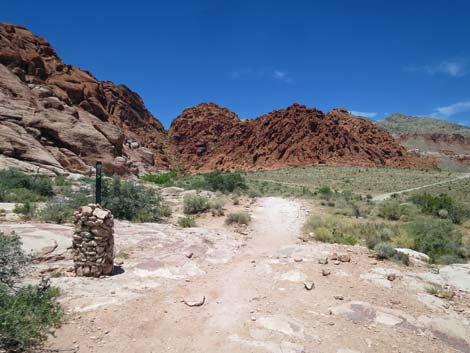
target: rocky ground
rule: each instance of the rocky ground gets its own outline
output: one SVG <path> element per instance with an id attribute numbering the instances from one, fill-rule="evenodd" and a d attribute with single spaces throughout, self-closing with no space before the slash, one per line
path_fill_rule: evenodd
<path id="1" fill-rule="evenodd" d="M 61 302 L 68 312 L 66 324 L 47 342 L 50 349 L 83 352 L 331 352 L 339 353 L 376 352 L 470 352 L 470 265 L 453 265 L 436 269 L 415 261 L 410 267 L 375 260 L 364 247 L 305 242 L 299 239 L 300 229 L 308 213 L 323 211 L 300 201 L 277 198 L 260 198 L 253 203 L 243 199 L 242 205 L 229 208 L 247 209 L 252 215 L 252 222 L 247 229 L 239 230 L 225 226 L 222 217 L 207 216 L 198 220 L 199 227 L 183 229 L 169 224 L 134 224 L 116 221 L 116 251 L 119 257 L 114 275 L 98 279 L 73 277 L 69 271 L 73 263 L 68 258 L 66 248 L 71 245 L 72 226 L 66 225 L 1 222 L 0 230 L 14 230 L 22 236 L 26 248 L 42 251 L 42 261 L 35 266 L 33 273 L 50 273 L 53 284 L 62 288 Z M 456 295 L 450 300 L 428 294 L 425 288 L 430 285 L 447 286 Z"/>

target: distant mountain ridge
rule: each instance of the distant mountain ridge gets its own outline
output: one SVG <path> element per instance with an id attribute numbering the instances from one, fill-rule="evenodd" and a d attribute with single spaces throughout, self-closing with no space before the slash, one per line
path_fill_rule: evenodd
<path id="1" fill-rule="evenodd" d="M 408 150 L 423 155 L 435 157 L 439 161 L 438 166 L 442 168 L 447 169 L 467 171 L 470 165 L 470 128 L 465 126 L 430 117 L 414 117 L 396 113 L 388 117 L 384 120 L 375 122 L 377 126 L 382 128 L 394 136 L 400 144 Z"/>
<path id="2" fill-rule="evenodd" d="M 408 134 L 424 134 L 422 133 L 431 134 L 437 133 L 450 135 L 451 134 L 458 134 L 468 138 L 470 138 L 470 128 L 465 126 L 449 122 L 444 120 L 428 117 L 414 117 L 398 113 L 394 113 L 384 120 L 375 122 L 378 126 L 383 128 L 393 135 Z"/>

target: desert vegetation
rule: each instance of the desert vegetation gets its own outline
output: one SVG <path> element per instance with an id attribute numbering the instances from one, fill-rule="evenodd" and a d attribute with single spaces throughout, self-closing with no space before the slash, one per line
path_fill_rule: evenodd
<path id="1" fill-rule="evenodd" d="M 326 217 L 311 216 L 305 224 L 303 230 L 306 237 L 325 242 L 347 244 L 362 244 L 375 251 L 378 258 L 396 260 L 407 264 L 408 260 L 401 254 L 396 252 L 395 248 L 407 248 L 427 254 L 431 263 L 440 263 L 444 264 L 466 262 L 470 256 L 470 243 L 465 239 L 466 228 L 459 225 L 470 217 L 460 203 L 448 195 L 442 194 L 433 196 L 426 193 L 416 194 L 410 197 L 402 195 L 377 203 L 352 195 L 345 198 L 323 187 L 320 193 L 320 204 L 331 207 L 330 216 Z M 355 213 L 342 212 L 343 202 L 347 202 L 352 199 L 354 207 L 363 211 Z M 344 201 L 338 202 L 338 197 Z M 357 220 L 359 214 L 362 220 Z M 336 209 L 339 204 L 340 210 Z"/>
<path id="2" fill-rule="evenodd" d="M 227 225 L 235 224 L 240 225 L 248 225 L 251 220 L 251 218 L 249 214 L 245 212 L 235 212 L 237 213 L 232 213 L 228 214 L 226 219 L 225 222 Z"/>
<path id="3" fill-rule="evenodd" d="M 143 181 L 154 183 L 163 186 L 177 186 L 185 189 L 200 190 L 204 190 L 223 193 L 242 192 L 248 188 L 245 178 L 240 172 L 235 172 L 227 173 L 215 172 L 203 174 L 186 174 L 182 173 L 178 174 L 175 170 L 170 172 L 162 173 L 157 175 L 153 174 L 149 174 L 142 177 Z"/>
<path id="4" fill-rule="evenodd" d="M 73 213 L 79 206 L 94 202 L 95 198 L 92 179 L 84 178 L 78 181 L 73 182 L 63 176 L 59 176 L 54 179 L 46 176 L 36 175 L 31 175 L 15 170 L 9 170 L 1 171 L 0 188 L 0 201 L 17 203 L 15 212 L 22 215 L 25 220 L 35 219 L 40 221 L 54 223 L 64 223 L 71 222 Z M 104 207 L 110 209 L 116 218 L 138 222 L 160 222 L 171 214 L 171 210 L 163 203 L 157 190 L 144 188 L 141 184 L 133 181 L 123 180 L 117 177 L 103 179 L 103 193 L 102 198 Z"/>
<path id="5" fill-rule="evenodd" d="M 374 195 L 408 189 L 421 186 L 452 179 L 462 174 L 452 172 L 435 170 L 404 169 L 384 168 L 348 167 L 313 166 L 311 167 L 297 167 L 260 171 L 247 173 L 246 177 L 249 184 L 266 182 L 272 184 L 278 184 L 284 187 L 300 190 L 304 187 L 313 191 L 323 186 L 327 186 L 334 190 L 342 191 L 343 192 L 348 191 L 363 195 Z"/>
<path id="6" fill-rule="evenodd" d="M 9 352 L 22 352 L 40 348 L 42 344 L 50 333 L 62 323 L 63 312 L 56 300 L 59 294 L 58 289 L 50 286 L 48 281 L 44 280 L 38 284 L 31 284 L 25 285 L 21 284 L 21 279 L 31 261 L 31 257 L 24 253 L 21 247 L 21 240 L 16 234 L 5 234 L 0 232 L 0 349 Z"/>

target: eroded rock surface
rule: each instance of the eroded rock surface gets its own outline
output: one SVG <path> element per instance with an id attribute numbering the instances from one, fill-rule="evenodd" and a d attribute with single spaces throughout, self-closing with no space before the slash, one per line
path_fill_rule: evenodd
<path id="1" fill-rule="evenodd" d="M 97 160 L 102 160 L 107 173 L 124 174 L 137 174 L 150 169 L 167 168 L 170 162 L 169 145 L 162 125 L 145 107 L 141 98 L 124 85 L 117 85 L 108 81 L 99 81 L 88 72 L 77 67 L 65 64 L 47 41 L 33 34 L 23 27 L 1 23 L 0 28 L 0 154 L 8 158 L 17 159 L 39 167 L 54 171 L 66 170 L 76 172 L 87 173 Z"/>
<path id="2" fill-rule="evenodd" d="M 277 110 L 253 120 L 240 120 L 236 114 L 213 103 L 205 103 L 186 110 L 174 120 L 169 131 L 171 139 L 180 155 L 180 162 L 186 168 L 193 171 L 205 171 L 217 169 L 225 169 L 229 170 L 242 169 L 248 170 L 276 168 L 287 166 L 322 165 L 388 166 L 399 167 L 422 167 L 432 165 L 431 161 L 411 155 L 386 132 L 367 120 L 353 116 L 343 109 L 337 109 L 325 114 L 321 111 L 298 104 L 294 104 L 285 109 Z"/>

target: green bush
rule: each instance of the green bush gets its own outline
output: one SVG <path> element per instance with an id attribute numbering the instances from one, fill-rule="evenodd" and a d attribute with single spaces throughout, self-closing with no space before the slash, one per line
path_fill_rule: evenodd
<path id="1" fill-rule="evenodd" d="M 15 205 L 14 212 L 22 215 L 23 219 L 28 220 L 32 219 L 35 217 L 37 208 L 35 204 L 30 202 L 26 202 L 24 203 Z"/>
<path id="2" fill-rule="evenodd" d="M 30 285 L 23 287 L 17 286 L 31 258 L 25 254 L 21 247 L 22 245 L 20 238 L 16 234 L 6 235 L 0 232 L 0 349 L 9 352 L 24 352 L 39 347 L 53 329 L 59 326 L 63 315 L 61 308 L 55 300 L 59 293 L 57 289 L 49 287 L 49 282 L 44 282 L 37 286 Z"/>
<path id="3" fill-rule="evenodd" d="M 392 259 L 395 255 L 397 252 L 394 248 L 387 243 L 383 242 L 379 242 L 381 243 L 376 244 L 374 248 L 374 249 L 376 253 L 376 257 L 379 259 Z"/>
<path id="4" fill-rule="evenodd" d="M 63 317 L 63 312 L 56 300 L 59 294 L 58 289 L 49 287 L 48 285 L 43 284 L 37 286 L 29 285 L 21 288 L 13 294 L 4 289 L 0 288 L 0 349 L 4 349 L 9 352 L 21 352 L 28 351 L 39 348 L 42 343 L 46 340 L 48 334 L 53 333 L 53 329 L 59 327 Z"/>
<path id="5" fill-rule="evenodd" d="M 466 250 L 464 247 L 462 240 L 462 235 L 452 222 L 448 220 L 435 219 L 429 218 L 422 218 L 410 223 L 405 227 L 416 243 L 414 249 L 429 255 L 431 262 L 439 262 L 439 258 L 446 255 L 450 255 L 462 258 L 466 257 Z"/>
<path id="6" fill-rule="evenodd" d="M 358 240 L 355 230 L 355 224 L 347 220 L 342 220 L 337 218 L 331 217 L 325 220 L 315 216 L 311 216 L 306 222 L 303 227 L 303 233 L 313 233 L 316 240 L 324 242 L 346 244 L 353 245 L 357 244 Z"/>
<path id="7" fill-rule="evenodd" d="M 173 186 L 175 183 L 175 179 L 178 175 L 176 171 L 172 171 L 170 172 L 165 172 L 160 174 L 154 175 L 156 174 L 148 174 L 143 176 L 141 180 L 148 182 L 166 186 Z"/>
<path id="8" fill-rule="evenodd" d="M 30 202 L 32 203 L 37 202 L 42 202 L 47 201 L 47 197 L 37 194 L 29 190 L 23 188 L 17 189 L 5 189 L 1 190 L 2 187 L 0 185 L 0 196 L 1 202 L 21 203 Z"/>
<path id="9" fill-rule="evenodd" d="M 377 259 L 384 260 L 386 259 L 401 263 L 407 266 L 409 266 L 410 262 L 408 255 L 396 251 L 392 246 L 387 243 L 383 242 L 379 242 L 374 248 L 376 255 Z"/>
<path id="10" fill-rule="evenodd" d="M 73 213 L 75 209 L 71 207 L 70 203 L 66 200 L 62 198 L 56 198 L 47 203 L 46 205 L 37 212 L 37 218 L 44 222 L 61 224 L 65 223 L 69 223 L 73 221 Z"/>
<path id="11" fill-rule="evenodd" d="M 49 197 L 54 195 L 53 185 L 49 177 L 41 175 L 30 175 L 15 169 L 9 169 L 7 170 L 0 170 L 0 202 L 16 202 L 20 203 L 25 202 L 31 202 L 44 201 Z"/>
<path id="12" fill-rule="evenodd" d="M 25 267 L 28 263 L 30 259 L 24 252 L 22 249 L 22 243 L 20 237 L 14 233 L 7 235 L 0 231 L 0 288 L 4 287 L 13 288 L 16 282 L 21 276 Z"/>
<path id="13" fill-rule="evenodd" d="M 408 219 L 413 218 L 419 212 L 413 204 L 401 203 L 397 199 L 388 200 L 381 202 L 378 206 L 378 215 L 383 218 L 390 220 L 399 220 L 405 217 Z"/>
<path id="14" fill-rule="evenodd" d="M 331 231 L 328 228 L 324 227 L 319 227 L 314 230 L 314 236 L 315 240 L 323 242 L 332 243 L 333 243 L 333 235 Z"/>
<path id="15" fill-rule="evenodd" d="M 193 227 L 196 225 L 195 218 L 191 216 L 187 216 L 185 217 L 180 217 L 177 222 L 180 227 L 185 228 Z"/>
<path id="16" fill-rule="evenodd" d="M 462 263 L 463 264 L 467 263 L 466 259 L 453 255 L 442 255 L 444 256 L 440 256 L 437 260 L 437 263 L 445 265 L 456 264 Z"/>
<path id="17" fill-rule="evenodd" d="M 323 199 L 328 200 L 332 198 L 334 194 L 333 190 L 328 186 L 321 186 L 316 192 L 322 200 Z"/>
<path id="18" fill-rule="evenodd" d="M 201 213 L 207 210 L 209 206 L 207 197 L 202 196 L 198 195 L 186 195 L 183 200 L 183 212 L 186 214 L 196 214 Z"/>
<path id="19" fill-rule="evenodd" d="M 59 175 L 55 177 L 54 181 L 56 186 L 61 187 L 67 187 L 72 185 L 72 182 L 63 175 Z"/>
<path id="20" fill-rule="evenodd" d="M 241 174 L 237 172 L 229 173 L 222 173 L 217 171 L 204 175 L 204 189 L 212 191 L 219 191 L 224 193 L 228 193 L 233 192 L 236 190 L 246 190 L 247 186 L 246 182 L 244 178 Z"/>
<path id="21" fill-rule="evenodd" d="M 224 208 L 223 210 L 224 205 L 224 201 L 221 199 L 215 199 L 217 200 L 209 201 L 208 204 L 208 208 L 210 209 L 213 216 L 223 216 L 224 214 Z"/>
<path id="22" fill-rule="evenodd" d="M 110 179 L 104 179 L 102 200 L 103 206 L 111 211 L 115 218 L 133 221 L 157 222 L 162 219 L 161 199 L 157 191 L 152 189 L 146 189 L 142 186 L 132 181 L 123 181 L 117 177 Z"/>
<path id="23" fill-rule="evenodd" d="M 446 194 L 440 194 L 436 196 L 431 195 L 427 193 L 417 194 L 410 197 L 410 201 L 420 207 L 423 213 L 429 214 L 443 218 L 449 218 L 454 223 L 460 224 L 468 217 L 468 213 L 462 205 L 458 203 L 450 196 Z M 444 217 L 445 211 L 447 212 L 446 217 Z"/>
<path id="24" fill-rule="evenodd" d="M 226 225 L 230 225 L 234 223 L 241 225 L 248 225 L 251 220 L 251 218 L 249 214 L 245 212 L 239 212 L 235 213 L 229 213 L 225 221 Z"/>

